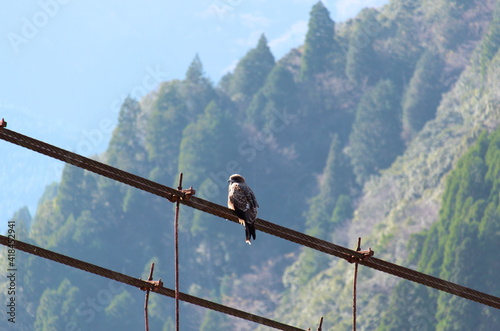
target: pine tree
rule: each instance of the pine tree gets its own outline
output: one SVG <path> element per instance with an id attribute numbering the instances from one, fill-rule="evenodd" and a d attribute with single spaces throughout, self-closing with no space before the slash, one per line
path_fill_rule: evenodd
<path id="1" fill-rule="evenodd" d="M 346 197 L 350 204 L 349 196 L 350 190 L 353 186 L 353 177 L 347 157 L 343 153 L 338 137 L 334 137 L 331 144 L 326 163 L 322 176 L 319 188 L 319 194 L 310 200 L 310 205 L 306 224 L 308 228 L 307 232 L 311 235 L 322 237 L 333 232 L 334 228 L 338 222 L 345 220 L 348 209 L 346 205 Z M 334 224 L 330 222 L 338 204 L 338 208 Z M 332 240 L 326 236 L 325 240 Z M 341 195 L 344 198 L 340 199 Z"/>
<path id="2" fill-rule="evenodd" d="M 53 331 L 74 328 L 78 328 L 76 309 L 79 303 L 78 298 L 79 291 L 77 287 L 73 286 L 68 279 L 64 279 L 57 289 L 47 289 L 42 296 L 36 314 L 36 321 L 34 326 L 36 330 Z"/>
<path id="3" fill-rule="evenodd" d="M 355 120 L 353 124 L 353 130 L 349 138 L 349 153 L 357 183 L 362 184 L 368 179 L 370 175 L 374 174 L 390 165 L 403 149 L 403 144 L 400 137 L 401 133 L 401 128 L 399 98 L 397 91 L 393 83 L 388 80 L 381 80 L 373 89 L 363 96 L 357 108 Z"/>
<path id="4" fill-rule="evenodd" d="M 58 188 L 58 193 L 57 204 L 59 207 L 60 212 L 63 217 L 68 217 L 71 215 L 78 217 L 81 211 L 85 209 L 87 197 L 84 196 L 84 169 L 68 164 L 64 167 L 61 180 L 61 183 Z"/>
<path id="5" fill-rule="evenodd" d="M 268 46 L 266 37 L 262 34 L 255 48 L 250 50 L 238 63 L 230 80 L 230 93 L 235 100 L 246 102 L 261 88 L 275 64 L 275 60 Z"/>
<path id="6" fill-rule="evenodd" d="M 108 160 L 108 163 L 123 170 L 145 176 L 145 168 L 144 164 L 147 160 L 146 151 L 144 147 L 139 126 L 139 118 L 141 111 L 139 103 L 128 96 L 123 103 L 120 111 L 118 124 L 112 135 L 106 155 Z"/>
<path id="7" fill-rule="evenodd" d="M 13 216 L 11 220 L 13 223 L 8 224 L 15 224 L 15 229 L 16 239 L 21 240 L 27 240 L 29 237 L 29 233 L 31 225 L 32 219 L 31 215 L 27 207 L 23 207 L 17 211 Z"/>
<path id="8" fill-rule="evenodd" d="M 376 15 L 377 11 L 373 9 L 364 9 L 354 25 L 352 34 L 349 38 L 348 49 L 346 56 L 346 75 L 352 83 L 361 84 L 371 83 L 369 82 L 376 80 L 377 56 L 373 48 L 373 43 L 375 39 L 376 29 L 374 32 L 374 27 L 378 27 L 381 25 L 377 20 Z"/>
<path id="9" fill-rule="evenodd" d="M 189 67 L 186 73 L 185 80 L 181 82 L 180 88 L 180 92 L 184 100 L 186 107 L 186 115 L 194 117 L 202 113 L 207 105 L 218 97 L 213 87 L 212 83 L 205 75 L 202 63 L 198 55 L 196 55 Z"/>
<path id="10" fill-rule="evenodd" d="M 500 249 L 500 204 L 499 193 L 500 129 L 489 136 L 482 134 L 478 140 L 460 160 L 447 178 L 438 221 L 427 231 L 412 238 L 411 245 L 413 253 L 410 257 L 412 264 L 418 264 L 417 269 L 425 273 L 487 293 L 498 296 L 500 292 L 497 285 L 497 269 L 500 265 L 496 258 L 487 259 L 488 268 L 484 268 L 485 260 L 476 258 L 480 256 L 488 256 L 489 252 Z M 500 321 L 500 311 L 462 298 L 407 282 L 401 282 L 390 299 L 396 309 L 391 318 L 385 319 L 378 330 L 393 330 L 397 329 L 414 330 L 428 329 L 437 330 L 492 330 Z M 403 304 L 408 300 L 415 304 L 410 306 Z"/>
<path id="11" fill-rule="evenodd" d="M 301 77 L 303 81 L 311 78 L 315 75 L 326 71 L 332 69 L 334 51 L 340 48 L 334 38 L 335 36 L 335 23 L 330 17 L 328 10 L 320 0 L 312 8 L 308 25 L 308 30 L 304 45 L 304 52 L 301 64 Z"/>
<path id="12" fill-rule="evenodd" d="M 179 148 L 182 137 L 182 131 L 188 122 L 187 107 L 185 100 L 181 94 L 182 84 L 179 81 L 163 84 L 160 89 L 147 124 L 146 144 L 148 153 L 148 158 L 153 168 L 150 175 L 151 179 L 167 184 L 171 184 L 177 173 Z"/>
<path id="13" fill-rule="evenodd" d="M 481 52 L 480 61 L 481 71 L 483 75 L 485 75 L 488 64 L 491 60 L 497 53 L 500 47 L 500 5 L 498 2 L 493 13 L 493 18 L 490 24 L 488 33 L 484 38 L 481 47 Z"/>
<path id="14" fill-rule="evenodd" d="M 277 65 L 270 73 L 263 88 L 264 93 L 268 101 L 264 115 L 266 125 L 274 125 L 279 119 L 277 118 L 276 111 L 281 112 L 286 112 L 290 114 L 296 114 L 298 103 L 297 92 L 298 90 L 291 73 L 284 65 Z"/>
<path id="15" fill-rule="evenodd" d="M 198 119 L 187 126 L 184 130 L 180 150 L 178 171 L 184 173 L 185 178 L 189 178 L 193 185 L 200 185 L 206 177 L 207 173 L 211 170 L 217 171 L 226 168 L 225 164 L 227 157 L 231 157 L 231 153 L 235 148 L 232 142 L 236 135 L 234 120 L 226 109 L 222 109 L 216 102 L 212 101 L 206 108 L 204 113 Z"/>
<path id="16" fill-rule="evenodd" d="M 254 97 L 247 111 L 248 120 L 252 123 L 257 124 L 262 124 L 262 127 L 271 132 L 277 134 L 283 131 L 283 126 L 289 124 L 283 122 L 285 114 L 291 114 L 296 115 L 298 111 L 297 87 L 294 81 L 293 76 L 289 70 L 284 65 L 276 65 L 268 76 L 264 85 Z"/>
<path id="17" fill-rule="evenodd" d="M 417 63 L 414 74 L 407 89 L 404 94 L 402 103 L 403 121 L 403 135 L 406 140 L 410 140 L 420 131 L 427 121 L 431 120 L 435 116 L 436 110 L 440 102 L 442 90 L 440 87 L 440 80 L 443 63 L 438 54 L 432 51 L 426 51 L 421 57 Z"/>

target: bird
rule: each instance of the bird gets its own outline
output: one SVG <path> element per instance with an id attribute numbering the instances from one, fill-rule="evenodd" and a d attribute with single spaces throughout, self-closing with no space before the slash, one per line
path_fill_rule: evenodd
<path id="1" fill-rule="evenodd" d="M 245 242 L 251 245 L 251 238 L 256 239 L 255 226 L 255 221 L 257 217 L 257 209 L 259 205 L 251 188 L 246 183 L 244 177 L 238 174 L 234 174 L 229 177 L 228 184 L 229 182 L 228 193 L 228 208 L 234 210 L 239 219 L 239 223 L 245 226 L 245 232 L 246 238 Z"/>

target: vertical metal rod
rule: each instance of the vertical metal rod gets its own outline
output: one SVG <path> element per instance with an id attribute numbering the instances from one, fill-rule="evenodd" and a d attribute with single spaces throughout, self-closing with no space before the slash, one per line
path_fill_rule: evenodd
<path id="1" fill-rule="evenodd" d="M 144 309 L 145 311 L 145 330 L 148 331 L 149 331 L 149 327 L 148 310 L 148 303 L 150 290 L 146 290 L 145 301 Z M 152 263 L 151 266 L 150 273 L 148 279 L 148 281 L 152 281 L 153 279 L 154 263 Z"/>
<path id="2" fill-rule="evenodd" d="M 177 199 L 175 211 L 174 230 L 175 254 L 175 317 L 176 331 L 179 331 L 179 250 L 178 227 L 179 215 L 180 203 Z M 178 191 L 182 190 L 183 173 L 180 173 L 179 176 Z"/>
<path id="3" fill-rule="evenodd" d="M 321 317 L 319 325 L 317 331 L 322 331 L 323 317 Z"/>
<path id="4" fill-rule="evenodd" d="M 353 331 L 356 331 L 356 299 L 357 283 L 358 265 L 358 261 L 356 261 L 355 264 L 354 276 L 353 287 L 353 327 Z M 358 237 L 358 241 L 356 251 L 360 251 L 361 249 L 360 244 L 361 246 L 361 237 Z"/>

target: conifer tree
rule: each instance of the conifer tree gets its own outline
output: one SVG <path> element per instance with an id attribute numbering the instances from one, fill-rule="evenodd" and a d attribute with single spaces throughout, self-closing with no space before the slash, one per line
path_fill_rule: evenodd
<path id="1" fill-rule="evenodd" d="M 393 83 L 388 80 L 381 80 L 373 89 L 363 96 L 357 108 L 355 120 L 353 124 L 353 130 L 349 138 L 349 153 L 354 173 L 359 184 L 363 183 L 373 174 L 389 166 L 400 153 L 403 149 L 403 144 L 400 137 L 401 133 L 401 125 L 399 99 L 397 91 Z"/>
<path id="2" fill-rule="evenodd" d="M 294 81 L 293 76 L 289 70 L 284 65 L 276 65 L 268 76 L 263 86 L 254 97 L 248 109 L 248 120 L 256 124 L 261 124 L 263 129 L 272 126 L 281 125 L 284 123 L 275 123 L 283 119 L 277 114 L 291 113 L 296 115 L 298 104 L 297 91 L 297 87 Z M 270 129 L 275 133 L 283 130 L 278 130 Z"/>
<path id="3" fill-rule="evenodd" d="M 261 88 L 270 72 L 275 64 L 275 60 L 267 44 L 267 40 L 264 34 L 262 34 L 255 48 L 250 50 L 238 63 L 230 80 L 230 93 L 234 99 L 246 102 L 250 98 Z"/>
<path id="4" fill-rule="evenodd" d="M 79 301 L 78 302 L 79 289 L 71 284 L 71 283 L 68 279 L 64 279 L 57 289 L 46 289 L 40 299 L 40 304 L 38 307 L 36 314 L 36 321 L 34 326 L 36 330 L 63 330 L 70 326 L 71 328 L 78 327 L 78 320 L 76 311 Z"/>
<path id="5" fill-rule="evenodd" d="M 320 0 L 313 7 L 310 13 L 310 17 L 308 25 L 308 30 L 304 45 L 304 52 L 301 64 L 301 77 L 304 81 L 316 75 L 332 68 L 333 54 L 338 47 L 338 46 L 334 38 L 335 34 L 335 23 L 331 18 L 328 10 Z"/>
<path id="6" fill-rule="evenodd" d="M 410 81 L 407 89 L 404 94 L 402 103 L 403 121 L 403 135 L 406 140 L 410 140 L 420 131 L 427 121 L 431 120 L 435 116 L 436 110 L 441 99 L 440 79 L 443 62 L 438 54 L 432 51 L 426 51 L 421 57 L 417 63 L 413 77 Z"/>
<path id="7" fill-rule="evenodd" d="M 490 24 L 488 34 L 484 38 L 481 47 L 481 55 L 480 59 L 481 71 L 484 76 L 487 66 L 489 62 L 497 53 L 500 47 L 500 5 L 498 2 L 493 13 L 493 18 Z"/>
<path id="8" fill-rule="evenodd" d="M 319 194 L 310 201 L 307 223 L 309 234 L 320 237 L 332 232 L 335 224 L 328 224 L 327 220 L 331 219 L 331 217 L 337 205 L 337 201 L 343 196 L 342 201 L 339 206 L 337 213 L 343 213 L 336 216 L 336 221 L 346 215 L 346 197 L 349 201 L 348 196 L 353 183 L 351 178 L 353 177 L 348 160 L 342 150 L 339 139 L 335 136 L 332 141 L 324 170 L 322 175 Z M 332 238 L 324 238 L 329 241 Z"/>
<path id="9" fill-rule="evenodd" d="M 118 124 L 114 131 L 106 154 L 108 158 L 108 163 L 123 170 L 142 175 L 148 175 L 143 173 L 143 165 L 146 160 L 146 154 L 140 134 L 139 123 L 139 116 L 141 112 L 139 103 L 128 96 L 123 103 L 120 111 Z"/>
<path id="10" fill-rule="evenodd" d="M 200 185 L 210 170 L 218 171 L 220 169 L 225 169 L 225 160 L 235 148 L 232 142 L 236 134 L 235 129 L 234 120 L 226 109 L 222 109 L 216 102 L 212 101 L 206 108 L 204 113 L 194 122 L 190 123 L 183 131 L 183 136 L 180 148 L 179 161 L 179 172 L 183 172 L 186 178 L 190 178 L 191 183 Z"/>
<path id="11" fill-rule="evenodd" d="M 83 190 L 84 186 L 84 169 L 68 164 L 64 167 L 60 184 L 58 190 L 58 196 L 57 200 L 60 212 L 62 216 L 67 218 L 71 215 L 78 217 L 80 213 L 85 207 L 84 203 L 85 199 Z"/>
<path id="12" fill-rule="evenodd" d="M 182 131 L 188 122 L 187 115 L 187 108 L 185 100 L 181 94 L 181 82 L 176 82 L 166 83 L 161 86 L 155 103 L 148 121 L 146 135 L 146 143 L 149 161 L 152 166 L 151 178 L 170 185 L 177 172 L 177 160 L 179 152 L 179 147 L 182 136 Z"/>
<path id="13" fill-rule="evenodd" d="M 484 267 L 485 261 L 477 256 L 488 256 L 489 252 L 500 249 L 500 201 L 499 197 L 500 159 L 500 129 L 489 135 L 482 134 L 478 140 L 460 160 L 447 178 L 438 221 L 427 231 L 413 237 L 411 243 L 411 263 L 418 265 L 417 269 L 425 273 L 496 296 L 500 294 L 497 284 L 498 275 L 496 271 L 500 266 L 498 259 L 488 259 L 488 268 Z M 493 330 L 500 321 L 500 314 L 497 310 L 466 299 L 407 282 L 403 282 L 396 287 L 391 299 L 396 309 L 391 318 L 384 318 L 378 330 L 393 330 L 397 329 L 412 330 L 432 329 L 437 330 Z M 413 304 L 409 306 L 403 303 L 410 299 Z"/>
<path id="14" fill-rule="evenodd" d="M 364 9 L 354 25 L 353 31 L 349 39 L 348 46 L 348 50 L 346 56 L 346 75 L 352 83 L 361 84 L 373 81 L 376 77 L 376 71 L 377 57 L 373 47 L 373 43 L 376 31 L 374 28 L 380 26 L 376 18 L 376 10 L 372 9 Z"/>
<path id="15" fill-rule="evenodd" d="M 186 73 L 185 81 L 182 81 L 180 90 L 181 94 L 185 100 L 186 110 L 188 116 L 196 116 L 202 113 L 208 104 L 217 97 L 216 93 L 211 82 L 205 75 L 202 63 L 198 55 L 198 53 L 191 63 Z"/>

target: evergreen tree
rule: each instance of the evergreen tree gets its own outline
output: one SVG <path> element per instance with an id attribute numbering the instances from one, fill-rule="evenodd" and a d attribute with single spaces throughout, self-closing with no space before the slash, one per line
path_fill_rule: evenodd
<path id="1" fill-rule="evenodd" d="M 332 240 L 334 234 L 337 226 L 352 216 L 352 210 L 351 201 L 348 196 L 352 182 L 352 174 L 347 159 L 343 153 L 340 143 L 336 136 L 332 140 L 326 164 L 320 180 L 319 189 L 319 193 L 308 201 L 309 207 L 306 216 L 306 234 L 327 240 Z M 304 249 L 295 263 L 287 269 L 285 278 L 286 282 L 295 283 L 290 286 L 299 286 L 304 284 L 328 266 L 328 259 L 323 255 L 309 249 Z"/>
<path id="2" fill-rule="evenodd" d="M 500 201 L 499 197 L 500 129 L 489 136 L 482 135 L 475 144 L 459 161 L 447 179 L 438 221 L 430 230 L 413 238 L 411 244 L 415 253 L 411 259 L 418 264 L 418 270 L 483 292 L 498 296 L 500 292 L 496 283 L 497 279 L 496 268 L 500 267 L 498 259 L 488 259 L 485 266 L 485 260 L 477 258 L 500 248 Z M 413 330 L 487 330 L 494 329 L 500 320 L 500 313 L 494 309 L 465 299 L 408 282 L 399 284 L 391 299 L 397 308 L 390 319 L 386 317 L 378 330 L 394 330 L 398 329 Z M 406 300 L 411 300 L 412 306 L 404 305 Z"/>
<path id="3" fill-rule="evenodd" d="M 402 103 L 403 113 L 403 135 L 406 140 L 411 140 L 422 128 L 426 122 L 434 118 L 436 111 L 441 99 L 442 88 L 440 83 L 441 71 L 443 66 L 443 62 L 437 53 L 430 51 L 426 51 L 421 57 L 417 63 L 414 74 L 407 89 L 404 94 Z"/>
<path id="4" fill-rule="evenodd" d="M 301 79 L 306 80 L 315 75 L 326 71 L 332 69 L 334 51 L 340 49 L 335 39 L 335 22 L 331 19 L 328 9 L 319 0 L 312 8 L 308 25 L 308 30 L 304 45 L 304 52 L 301 64 Z"/>
<path id="5" fill-rule="evenodd" d="M 32 218 L 28 208 L 24 207 L 17 211 L 11 219 L 12 223 L 7 224 L 15 224 L 15 229 L 16 239 L 25 241 L 29 239 L 29 231 L 31 226 Z"/>
<path id="6" fill-rule="evenodd" d="M 180 91 L 180 82 L 164 83 L 159 90 L 157 99 L 152 108 L 152 112 L 148 121 L 146 138 L 147 144 L 148 158 L 153 167 L 150 177 L 154 180 L 167 184 L 171 184 L 176 175 L 178 163 L 179 146 L 182 138 L 182 131 L 188 122 L 187 113 L 187 107 Z"/>
<path id="7" fill-rule="evenodd" d="M 481 49 L 480 63 L 481 69 L 482 74 L 484 75 L 487 67 L 492 58 L 496 55 L 500 47 L 500 5 L 498 2 L 493 13 L 493 18 L 490 24 L 488 33 L 484 38 L 482 42 Z"/>
<path id="8" fill-rule="evenodd" d="M 85 207 L 85 202 L 88 198 L 84 196 L 84 169 L 68 164 L 64 167 L 61 180 L 61 183 L 58 188 L 58 198 L 57 202 L 61 213 L 64 217 L 68 217 L 71 215 L 78 217 L 80 213 Z"/>
<path id="9" fill-rule="evenodd" d="M 203 66 L 200 58 L 198 54 L 196 54 L 193 60 L 187 70 L 185 80 L 190 83 L 197 84 L 202 84 L 209 83 L 204 75 L 204 73 Z"/>
<path id="10" fill-rule="evenodd" d="M 180 91 L 186 106 L 186 114 L 190 117 L 194 117 L 202 113 L 207 105 L 213 100 L 217 99 L 217 95 L 210 80 L 205 75 L 202 63 L 198 55 L 196 55 L 189 67 L 186 73 L 186 77 L 184 81 L 182 81 Z"/>
<path id="11" fill-rule="evenodd" d="M 374 9 L 365 9 L 362 12 L 353 27 L 353 30 L 349 38 L 347 54 L 346 55 L 346 75 L 352 83 L 359 84 L 365 84 L 376 80 L 377 76 L 377 55 L 372 47 L 376 36 L 373 27 L 381 26 L 376 17 L 377 11 Z"/>
<path id="12" fill-rule="evenodd" d="M 233 99 L 245 102 L 251 98 L 264 83 L 268 75 L 271 71 L 275 64 L 275 60 L 268 46 L 266 37 L 262 34 L 256 47 L 248 52 L 238 63 L 230 80 L 230 94 L 232 95 Z"/>
<path id="13" fill-rule="evenodd" d="M 393 83 L 388 80 L 381 80 L 373 89 L 363 96 L 357 108 L 355 120 L 353 126 L 353 130 L 349 138 L 349 153 L 357 183 L 362 184 L 373 174 L 389 166 L 394 160 L 403 150 L 403 144 L 400 137 L 401 131 L 401 126 L 399 102 L 399 97 L 396 89 Z"/>
<path id="14" fill-rule="evenodd" d="M 282 136 L 286 132 L 291 133 L 290 130 L 283 130 L 289 124 L 286 118 L 289 118 L 289 115 L 296 116 L 298 112 L 298 108 L 297 87 L 290 71 L 282 65 L 276 65 L 268 76 L 264 85 L 254 97 L 247 111 L 247 117 L 249 122 L 264 130 L 276 136 Z"/>
<path id="15" fill-rule="evenodd" d="M 434 45 L 439 51 L 444 52 L 451 50 L 455 50 L 458 45 L 460 45 L 469 32 L 466 25 L 463 21 L 464 14 L 468 8 L 471 2 L 467 0 L 453 0 L 449 1 L 440 1 L 436 3 L 436 8 L 429 12 L 430 23 Z"/>
<path id="16" fill-rule="evenodd" d="M 287 68 L 281 65 L 277 65 L 271 72 L 264 85 L 263 90 L 268 102 L 263 111 L 264 119 L 266 126 L 276 125 L 278 121 L 283 121 L 278 116 L 276 112 L 292 114 L 297 114 L 298 110 L 298 101 L 297 94 L 298 90 L 291 73 Z"/>
<path id="17" fill-rule="evenodd" d="M 145 168 L 144 164 L 147 160 L 146 151 L 144 147 L 144 143 L 139 126 L 139 118 L 141 111 L 139 103 L 128 96 L 123 103 L 120 111 L 118 124 L 112 135 L 106 155 L 109 164 L 129 172 L 131 172 L 145 177 Z"/>
<path id="18" fill-rule="evenodd" d="M 231 140 L 235 138 L 236 134 L 234 122 L 228 111 L 219 107 L 215 102 L 211 102 L 207 107 L 203 115 L 199 116 L 197 120 L 186 127 L 183 133 L 179 157 L 179 172 L 183 172 L 185 177 L 189 179 L 193 184 L 201 184 L 210 170 L 225 169 L 226 158 L 231 156 L 231 151 L 235 151 Z"/>
<path id="19" fill-rule="evenodd" d="M 347 207 L 346 204 L 346 197 L 349 202 L 348 196 L 353 183 L 352 178 L 353 177 L 347 157 L 343 153 L 338 137 L 334 137 L 331 144 L 326 164 L 322 176 L 318 195 L 311 199 L 307 220 L 308 234 L 315 236 L 322 237 L 327 240 L 332 239 L 326 236 L 332 233 L 337 222 L 330 224 L 338 200 L 343 196 L 337 211 L 337 215 L 336 219 L 340 222 L 342 216 L 346 216 Z"/>
<path id="20" fill-rule="evenodd" d="M 335 209 L 333 211 L 331 219 L 331 224 L 336 225 L 341 224 L 347 220 L 351 219 L 353 215 L 353 203 L 350 197 L 345 194 L 341 194 L 338 198 L 335 205 Z"/>
<path id="21" fill-rule="evenodd" d="M 34 326 L 36 330 L 47 331 L 53 331 L 71 329 L 76 329 L 78 326 L 76 315 L 76 308 L 79 302 L 78 297 L 79 290 L 69 282 L 66 278 L 57 289 L 47 289 L 42 296 L 36 314 L 36 321 Z"/>

